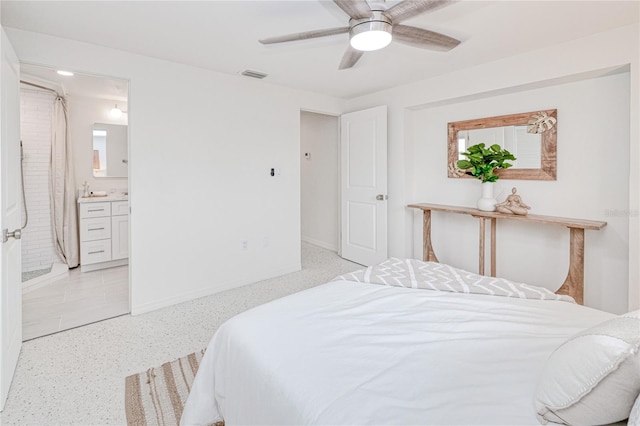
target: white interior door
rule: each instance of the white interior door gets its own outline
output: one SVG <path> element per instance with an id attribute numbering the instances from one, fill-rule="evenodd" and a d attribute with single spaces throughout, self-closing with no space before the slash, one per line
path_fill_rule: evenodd
<path id="1" fill-rule="evenodd" d="M 22 342 L 22 301 L 21 278 L 21 242 L 19 238 L 21 222 L 20 154 L 19 143 L 20 139 L 19 64 L 17 57 L 3 29 L 0 50 L 1 61 L 0 76 L 0 140 L 1 144 L 0 155 L 0 226 L 3 231 L 2 245 L 0 243 L 0 345 L 0 410 L 4 407 L 17 364 Z"/>
<path id="2" fill-rule="evenodd" d="M 341 254 L 343 258 L 365 265 L 372 265 L 387 259 L 387 106 L 381 106 L 369 109 L 341 115 Z"/>

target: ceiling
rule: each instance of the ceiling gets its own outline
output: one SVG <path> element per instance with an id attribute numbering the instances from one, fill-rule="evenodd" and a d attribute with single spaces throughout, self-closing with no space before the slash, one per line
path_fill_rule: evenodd
<path id="1" fill-rule="evenodd" d="M 640 1 L 462 1 L 406 21 L 403 23 L 440 32 L 463 41 L 459 46 L 447 53 L 429 51 L 395 43 L 379 51 L 366 53 L 354 68 L 338 71 L 337 67 L 348 44 L 347 34 L 297 42 L 265 46 L 258 43 L 257 39 L 309 30 L 346 26 L 349 18 L 331 1 L 83 1 L 13 1 L 2 0 L 2 25 L 96 44 L 236 75 L 247 68 L 269 74 L 265 81 L 343 98 L 349 98 L 427 78 L 638 22 L 640 17 Z M 387 7 L 398 2 L 389 0 Z"/>
<path id="2" fill-rule="evenodd" d="M 77 73 L 72 76 L 64 76 L 57 74 L 57 70 L 49 68 L 27 64 L 21 64 L 21 80 L 51 88 L 70 98 L 79 97 L 83 97 L 126 102 L 128 98 L 128 83 L 126 80 L 116 79 Z"/>

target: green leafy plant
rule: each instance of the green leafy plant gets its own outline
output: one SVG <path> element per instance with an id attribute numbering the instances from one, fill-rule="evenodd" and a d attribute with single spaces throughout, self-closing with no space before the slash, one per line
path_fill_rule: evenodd
<path id="1" fill-rule="evenodd" d="M 467 152 L 462 153 L 467 159 L 457 161 L 457 167 L 462 170 L 468 175 L 473 176 L 479 179 L 483 182 L 494 182 L 498 180 L 499 176 L 493 172 L 497 169 L 505 169 L 511 167 L 511 163 L 505 162 L 508 160 L 516 160 L 516 158 L 508 151 L 501 148 L 500 145 L 494 144 L 487 148 L 483 142 L 469 147 Z"/>

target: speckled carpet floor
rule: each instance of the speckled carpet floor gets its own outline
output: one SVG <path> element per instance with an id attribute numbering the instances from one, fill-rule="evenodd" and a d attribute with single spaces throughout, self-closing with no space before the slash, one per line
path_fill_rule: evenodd
<path id="1" fill-rule="evenodd" d="M 335 253 L 307 244 L 302 244 L 302 271 L 238 288 L 137 316 L 127 315 L 32 340 L 24 343 L 6 406 L 0 417 L 0 425 L 126 425 L 123 378 L 199 350 L 206 346 L 220 324 L 238 313 L 280 297 L 324 283 L 339 275 L 359 269 L 361 266 L 341 259 Z"/>

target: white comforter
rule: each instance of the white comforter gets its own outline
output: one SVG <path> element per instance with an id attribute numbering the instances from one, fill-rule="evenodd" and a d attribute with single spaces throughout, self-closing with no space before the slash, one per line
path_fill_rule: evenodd
<path id="1" fill-rule="evenodd" d="M 208 347 L 194 383 L 182 417 L 182 425 L 204 425 L 224 419 L 226 426 L 257 424 L 286 425 L 435 424 L 538 425 L 532 403 L 535 387 L 545 359 L 563 340 L 581 330 L 613 317 L 607 313 L 563 301 L 526 300 L 484 295 L 460 294 L 341 281 L 336 281 L 265 304 L 234 317 L 220 327 Z"/>

